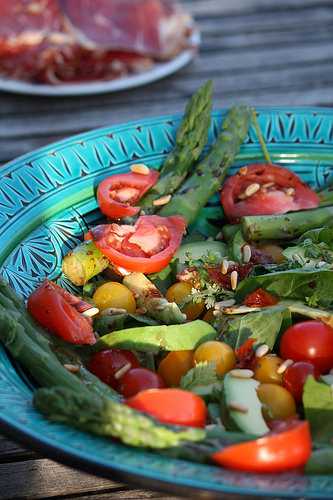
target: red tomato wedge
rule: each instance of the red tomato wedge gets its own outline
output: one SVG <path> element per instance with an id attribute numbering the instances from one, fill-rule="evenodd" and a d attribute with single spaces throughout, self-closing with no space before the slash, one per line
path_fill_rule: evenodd
<path id="1" fill-rule="evenodd" d="M 278 303 L 278 299 L 276 297 L 265 290 L 261 288 L 258 288 L 258 289 L 252 292 L 248 295 L 246 297 L 244 301 L 244 304 L 249 307 L 266 307 L 275 305 Z"/>
<path id="2" fill-rule="evenodd" d="M 170 388 L 164 389 L 151 389 L 140 392 L 126 401 L 127 405 L 139 411 L 144 412 L 152 416 L 161 422 L 175 425 L 179 425 L 195 427 L 204 427 L 206 422 L 207 414 L 207 409 L 205 403 L 202 398 L 195 394 L 181 389 Z"/>
<path id="3" fill-rule="evenodd" d="M 241 168 L 237 174 L 227 179 L 221 192 L 221 201 L 225 214 L 231 222 L 237 222 L 242 216 L 253 215 L 264 215 L 281 214 L 292 211 L 314 208 L 319 205 L 319 196 L 295 174 L 286 168 L 271 164 L 253 164 Z"/>
<path id="4" fill-rule="evenodd" d="M 140 216 L 134 226 L 113 224 L 105 225 L 100 225 L 90 230 L 90 232 L 95 243 L 101 252 L 105 254 L 113 265 L 122 267 L 129 271 L 135 271 L 145 273 L 151 273 L 158 272 L 167 266 L 180 245 L 186 226 L 185 220 L 179 216 L 162 217 L 153 215 L 155 216 Z"/>
<path id="5" fill-rule="evenodd" d="M 218 464 L 227 468 L 256 473 L 278 473 L 304 466 L 309 458 L 311 453 L 311 436 L 308 422 L 304 421 L 295 421 L 289 425 L 289 429 L 278 432 L 273 432 L 265 436 L 255 440 L 229 446 L 213 454 L 212 459 Z"/>
<path id="6" fill-rule="evenodd" d="M 135 215 L 139 212 L 140 207 L 134 206 L 151 187 L 157 182 L 159 175 L 158 171 L 150 169 L 149 174 L 145 175 L 131 172 L 122 174 L 113 175 L 107 178 L 100 183 L 97 190 L 97 199 L 101 212 L 112 219 L 118 219 Z"/>
<path id="7" fill-rule="evenodd" d="M 42 283 L 42 285 L 29 296 L 27 303 L 27 308 L 29 312 L 40 325 L 52 333 L 73 344 L 94 344 L 96 341 L 90 319 L 82 315 L 80 312 L 88 308 L 79 306 L 86 303 L 78 299 L 54 283 L 47 280 Z"/>

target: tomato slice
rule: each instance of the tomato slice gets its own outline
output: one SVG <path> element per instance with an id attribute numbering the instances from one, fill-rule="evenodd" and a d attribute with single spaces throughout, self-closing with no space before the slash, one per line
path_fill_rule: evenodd
<path id="1" fill-rule="evenodd" d="M 97 226 L 90 231 L 96 245 L 109 259 L 112 264 L 124 268 L 129 271 L 136 271 L 144 273 L 149 273 L 158 272 L 167 266 L 180 245 L 186 226 L 185 220 L 179 216 L 162 217 L 158 216 L 140 216 L 134 226 L 113 224 Z"/>
<path id="2" fill-rule="evenodd" d="M 225 214 L 231 222 L 237 222 L 242 216 L 251 215 L 262 215 L 281 214 L 292 211 L 314 208 L 319 205 L 319 196 L 295 174 L 286 168 L 271 164 L 253 164 L 241 168 L 237 174 L 227 179 L 223 187 L 221 194 L 221 201 Z"/>
<path id="3" fill-rule="evenodd" d="M 218 464 L 224 467 L 244 471 L 258 473 L 275 473 L 282 472 L 304 466 L 311 454 L 311 436 L 308 422 L 294 420 L 287 429 L 280 432 L 274 432 L 255 440 L 229 446 L 213 454 L 212 459 Z"/>
<path id="4" fill-rule="evenodd" d="M 126 404 L 131 407 L 139 411 L 145 412 L 154 417 L 161 422 L 170 424 L 197 427 L 204 427 L 206 422 L 207 414 L 207 409 L 205 403 L 202 398 L 195 394 L 181 389 L 173 388 L 167 388 L 165 389 L 151 389 L 142 391 L 127 400 Z"/>
<path id="5" fill-rule="evenodd" d="M 244 304 L 249 307 L 266 307 L 275 305 L 278 303 L 278 299 L 276 297 L 265 290 L 261 288 L 258 288 L 258 289 L 252 292 L 248 295 L 246 297 L 244 301 Z"/>
<path id="6" fill-rule="evenodd" d="M 133 172 L 129 173 L 113 175 L 107 178 L 100 183 L 97 190 L 97 199 L 101 212 L 112 219 L 122 219 L 120 218 L 136 215 L 141 208 L 134 206 L 151 187 L 157 182 L 159 175 L 158 171 L 150 169 L 149 175 L 138 174 Z"/>
<path id="7" fill-rule="evenodd" d="M 75 344 L 94 344 L 96 341 L 93 331 L 91 320 L 82 315 L 79 311 L 84 311 L 87 307 L 83 306 L 84 302 L 64 290 L 53 282 L 45 280 L 39 288 L 30 295 L 27 302 L 27 309 L 37 322 L 43 327 L 56 335 L 69 342 Z"/>

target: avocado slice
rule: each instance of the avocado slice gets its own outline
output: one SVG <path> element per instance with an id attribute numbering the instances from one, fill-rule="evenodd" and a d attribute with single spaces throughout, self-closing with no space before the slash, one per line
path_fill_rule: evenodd
<path id="1" fill-rule="evenodd" d="M 116 348 L 134 350 L 146 352 L 158 352 L 161 348 L 168 351 L 189 350 L 193 350 L 200 344 L 205 341 L 217 338 L 217 332 L 211 325 L 204 321 L 200 320 L 194 321 L 177 325 L 162 325 L 138 327 L 116 331 L 101 337 L 95 345 L 96 350 L 108 348 Z"/>
<path id="2" fill-rule="evenodd" d="M 262 414 L 262 404 L 259 399 L 257 393 L 257 389 L 260 384 L 258 381 L 252 378 L 240 378 L 233 376 L 229 373 L 224 377 L 224 411 L 223 419 L 227 429 L 232 430 L 238 430 L 260 436 L 268 432 L 270 432 Z M 245 412 L 234 409 L 239 405 L 239 409 L 243 408 L 248 410 Z"/>
<path id="3" fill-rule="evenodd" d="M 175 256 L 178 260 L 179 264 L 183 265 L 186 262 L 188 254 L 195 260 L 203 257 L 208 254 L 215 254 L 220 261 L 226 256 L 227 252 L 227 246 L 223 242 L 206 240 L 207 241 L 200 241 L 184 244 L 180 247 Z"/>

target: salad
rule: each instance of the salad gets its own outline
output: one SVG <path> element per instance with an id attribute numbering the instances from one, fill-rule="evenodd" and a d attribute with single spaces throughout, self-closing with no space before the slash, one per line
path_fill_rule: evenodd
<path id="1" fill-rule="evenodd" d="M 235 106 L 227 112 L 215 142 L 207 154 L 206 147 L 211 118 L 212 82 L 207 82 L 190 98 L 177 134 L 175 146 L 158 171 L 140 163 L 132 164 L 129 172 L 106 177 L 99 185 L 96 194 L 101 213 L 101 223 L 90 228 L 82 243 L 64 257 L 62 272 L 73 285 L 71 292 L 48 280 L 43 281 L 25 302 L 0 278 L 0 339 L 38 384 L 33 400 L 36 408 L 52 421 L 68 424 L 99 435 L 116 438 L 129 445 L 149 448 L 170 456 L 209 463 L 232 469 L 258 473 L 292 471 L 324 474 L 333 472 L 333 269 L 332 188 L 316 193 L 290 170 L 272 163 L 258 124 L 255 110 L 247 106 Z M 256 163 L 242 166 L 235 175 L 226 177 L 251 127 L 255 128 L 264 154 Z"/>

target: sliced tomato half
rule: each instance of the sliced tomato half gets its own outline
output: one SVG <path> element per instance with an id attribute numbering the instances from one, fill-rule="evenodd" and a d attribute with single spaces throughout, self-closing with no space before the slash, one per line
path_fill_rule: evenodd
<path id="1" fill-rule="evenodd" d="M 290 423 L 288 428 L 279 432 L 273 432 L 265 436 L 255 440 L 229 446 L 213 454 L 212 459 L 218 464 L 224 467 L 248 472 L 261 473 L 276 473 L 286 471 L 304 466 L 309 458 L 311 453 L 311 438 L 308 421 L 295 421 Z"/>
<path id="2" fill-rule="evenodd" d="M 114 224 L 104 225 L 100 225 L 90 230 L 90 232 L 96 245 L 109 259 L 112 264 L 123 268 L 129 271 L 135 271 L 145 273 L 151 273 L 158 272 L 167 266 L 180 245 L 186 226 L 185 220 L 179 216 L 162 217 L 158 216 L 140 216 L 134 226 Z"/>
<path id="3" fill-rule="evenodd" d="M 101 212 L 112 219 L 118 219 L 135 215 L 139 212 L 140 207 L 134 206 L 153 185 L 157 182 L 159 175 L 158 171 L 150 169 L 149 174 L 145 175 L 131 172 L 129 173 L 113 175 L 107 178 L 100 183 L 97 190 L 97 199 Z"/>
<path id="4" fill-rule="evenodd" d="M 80 311 L 84 311 L 88 308 L 86 303 L 77 298 L 54 283 L 47 280 L 41 284 L 41 286 L 30 295 L 27 302 L 27 308 L 29 312 L 40 325 L 52 333 L 73 344 L 94 344 L 96 341 L 93 330 L 91 319 L 82 315 Z"/>
<path id="5" fill-rule="evenodd" d="M 223 187 L 221 194 L 221 203 L 226 215 L 231 222 L 237 222 L 241 217 L 249 215 L 264 215 L 281 214 L 292 211 L 314 208 L 319 205 L 319 196 L 295 174 L 286 168 L 271 164 L 253 164 L 241 168 L 237 174 L 227 179 Z"/>

